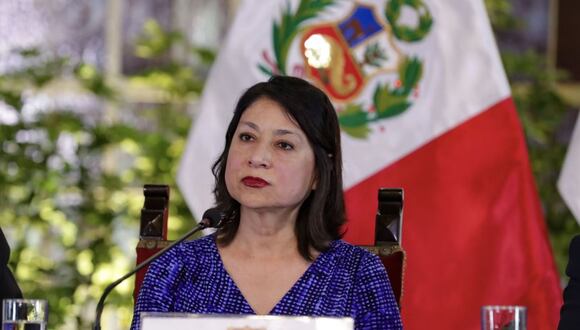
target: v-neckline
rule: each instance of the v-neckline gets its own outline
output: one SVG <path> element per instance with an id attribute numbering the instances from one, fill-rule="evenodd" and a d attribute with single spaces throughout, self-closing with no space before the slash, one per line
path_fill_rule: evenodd
<path id="1" fill-rule="evenodd" d="M 287 296 L 293 292 L 298 285 L 302 282 L 308 277 L 310 277 L 310 274 L 319 269 L 319 265 L 326 257 L 327 253 L 322 252 L 318 256 L 307 268 L 302 274 L 294 283 L 284 294 L 273 306 L 267 314 L 257 314 L 252 306 L 242 292 L 238 285 L 234 280 L 227 270 L 224 263 L 221 255 L 218 248 L 215 235 L 211 235 L 213 236 L 212 243 L 212 247 L 217 260 L 219 266 L 226 276 L 227 280 L 231 282 L 239 294 L 243 301 L 249 309 L 255 315 L 273 315 L 277 308 L 282 302 L 286 300 Z M 332 241 L 330 249 L 335 244 Z"/>

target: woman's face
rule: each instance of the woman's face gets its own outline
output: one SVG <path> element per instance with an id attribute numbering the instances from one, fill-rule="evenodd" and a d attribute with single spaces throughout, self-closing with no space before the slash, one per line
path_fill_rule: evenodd
<path id="1" fill-rule="evenodd" d="M 230 195 L 244 207 L 256 209 L 298 209 L 315 185 L 315 160 L 313 151 L 305 134 L 278 103 L 267 98 L 260 98 L 250 105 L 241 116 L 229 150 L 225 176 L 227 188 Z"/>

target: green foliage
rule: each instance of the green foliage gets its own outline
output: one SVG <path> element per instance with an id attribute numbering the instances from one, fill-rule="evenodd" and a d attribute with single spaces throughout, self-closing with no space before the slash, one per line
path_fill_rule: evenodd
<path id="1" fill-rule="evenodd" d="M 60 74 L 66 64 L 66 60 L 61 58 L 47 58 L 40 56 L 39 51 L 35 49 L 23 49 L 15 52 L 21 56 L 24 61 L 27 61 L 28 66 L 20 70 L 5 73 L 0 76 L 0 100 L 10 106 L 17 111 L 20 111 L 24 103 L 23 98 L 22 91 L 27 88 L 40 88 L 44 86 L 56 76 Z"/>
<path id="2" fill-rule="evenodd" d="M 485 0 L 485 5 L 492 25 L 496 30 L 507 31 L 517 30 L 523 28 L 523 23 L 514 16 L 512 12 L 512 5 L 510 1 L 504 0 Z"/>
<path id="3" fill-rule="evenodd" d="M 28 66 L 21 70 L 3 74 L 2 79 L 3 82 L 17 83 L 13 86 L 16 90 L 24 84 L 28 84 L 38 88 L 43 86 L 50 81 L 56 76 L 60 74 L 66 64 L 66 59 L 62 58 L 44 58 L 37 49 L 23 49 L 16 52 L 24 59 L 28 61 Z M 5 84 L 4 87 L 8 87 Z"/>
<path id="4" fill-rule="evenodd" d="M 191 61 L 185 63 L 177 61 L 171 58 L 168 53 L 174 48 L 181 48 L 187 51 L 186 55 L 191 59 L 197 59 L 204 65 L 209 66 L 215 58 L 214 52 L 206 48 L 199 47 L 195 47 L 186 43 L 186 39 L 180 32 L 174 31 L 164 31 L 155 20 L 150 20 L 145 23 L 144 34 L 137 42 L 136 51 L 137 56 L 148 59 L 156 59 L 161 58 L 165 59 L 162 64 L 139 73 L 130 78 L 138 84 L 143 84 L 157 90 L 161 90 L 167 92 L 172 99 L 177 102 L 189 100 L 198 96 L 203 86 L 203 80 L 189 64 Z"/>
<path id="5" fill-rule="evenodd" d="M 50 106 L 35 112 L 25 111 L 30 96 L 47 93 L 44 87 L 57 86 L 64 81 L 73 80 L 102 105 L 116 106 L 118 112 L 129 112 L 135 105 L 124 99 L 120 89 L 107 84 L 102 72 L 90 65 L 52 56 L 35 48 L 19 52 L 26 64 L 23 68 L 0 76 L 0 101 L 12 110 L 14 120 L 0 124 L 0 223 L 12 245 L 11 265 L 26 297 L 41 297 L 49 300 L 50 311 L 49 328 L 90 328 L 96 302 L 106 285 L 130 269 L 134 261 L 134 248 L 137 242 L 139 213 L 143 203 L 142 186 L 146 183 L 165 183 L 172 187 L 170 209 L 170 231 L 178 235 L 186 229 L 192 217 L 175 185 L 176 170 L 190 125 L 188 103 L 200 93 L 203 84 L 194 67 L 173 61 L 132 78 L 169 96 L 167 100 L 141 109 L 133 119 L 112 121 L 88 116 L 75 107 Z M 215 56 L 211 51 L 186 45 L 179 34 L 160 31 L 155 23 L 148 23 L 144 38 L 140 40 L 139 49 L 151 57 L 166 57 L 173 46 L 179 45 L 200 56 L 203 63 L 210 63 Z M 110 295 L 105 312 L 116 310 L 123 326 L 129 324 L 132 311 L 132 281 L 128 280 Z"/>
<path id="6" fill-rule="evenodd" d="M 80 82 L 82 86 L 96 95 L 104 98 L 111 99 L 115 96 L 115 92 L 111 87 L 106 84 L 104 75 L 100 72 L 94 66 L 84 63 L 80 63 L 74 70 L 75 78 Z"/>
<path id="7" fill-rule="evenodd" d="M 533 172 L 538 188 L 549 231 L 550 239 L 558 268 L 563 276 L 568 257 L 568 247 L 571 237 L 578 232 L 578 225 L 558 193 L 556 185 L 567 147 L 558 137 L 563 123 L 566 120 L 564 116 L 569 107 L 557 93 L 556 84 L 560 79 L 564 78 L 564 74 L 547 67 L 545 56 L 534 51 L 529 50 L 523 53 L 503 51 L 501 55 L 512 89 L 512 95 L 517 107 L 518 113 L 524 128 Z M 493 27 L 498 32 L 518 29 L 524 25 L 511 13 L 511 4 L 506 0 L 485 0 Z"/>
<path id="8" fill-rule="evenodd" d="M 143 34 L 137 41 L 135 51 L 136 55 L 140 57 L 149 59 L 163 56 L 169 52 L 176 42 L 181 42 L 184 38 L 179 32 L 173 31 L 164 31 L 160 25 L 155 20 L 149 20 L 145 23 Z"/>

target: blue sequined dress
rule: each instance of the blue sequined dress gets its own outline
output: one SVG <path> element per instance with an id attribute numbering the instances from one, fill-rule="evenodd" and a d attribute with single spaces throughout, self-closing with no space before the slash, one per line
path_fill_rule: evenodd
<path id="1" fill-rule="evenodd" d="M 330 249 L 320 255 L 271 311 L 269 315 L 332 316 L 349 316 L 355 319 L 355 329 L 402 329 L 398 307 L 384 268 L 377 257 L 363 249 L 340 240 L 332 242 Z M 251 307 L 225 269 L 218 251 L 214 236 L 210 235 L 200 239 L 180 244 L 161 257 L 151 265 L 142 284 L 135 307 L 131 329 L 140 329 L 140 312 L 176 312 L 210 314 L 255 314 Z"/>

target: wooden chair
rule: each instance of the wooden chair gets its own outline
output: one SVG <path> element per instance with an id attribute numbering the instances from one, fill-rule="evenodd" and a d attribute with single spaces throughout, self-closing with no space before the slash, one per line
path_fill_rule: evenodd
<path id="1" fill-rule="evenodd" d="M 403 280 L 405 260 L 405 254 L 401 246 L 403 195 L 402 189 L 381 188 L 378 193 L 379 201 L 375 231 L 375 245 L 363 247 L 379 256 L 387 271 L 397 302 L 400 308 L 403 289 Z M 165 185 L 144 185 L 144 192 L 145 201 L 141 212 L 140 237 L 137 247 L 137 265 L 171 243 L 167 239 L 168 206 L 169 200 L 169 187 Z M 138 272 L 135 279 L 134 299 L 136 300 L 138 292 L 146 272 L 147 266 Z"/>
<path id="2" fill-rule="evenodd" d="M 374 254 L 378 255 L 386 269 L 395 297 L 400 309 L 403 292 L 403 284 L 405 265 L 405 253 L 401 245 L 402 232 L 403 198 L 403 190 L 399 188 L 380 188 L 378 192 L 378 208 L 376 217 L 375 234 L 375 244 L 371 246 L 362 246 Z"/>
<path id="3" fill-rule="evenodd" d="M 143 189 L 144 197 L 144 205 L 141 211 L 139 241 L 136 250 L 137 257 L 136 264 L 139 264 L 144 261 L 157 252 L 171 243 L 167 238 L 168 211 L 170 191 L 169 186 L 165 185 L 160 185 L 146 184 Z M 135 301 L 148 267 L 145 267 L 137 272 L 135 279 L 135 286 L 133 295 Z"/>

